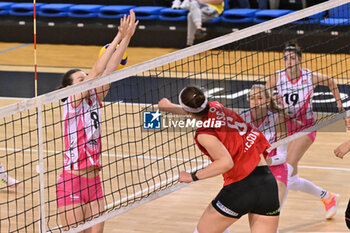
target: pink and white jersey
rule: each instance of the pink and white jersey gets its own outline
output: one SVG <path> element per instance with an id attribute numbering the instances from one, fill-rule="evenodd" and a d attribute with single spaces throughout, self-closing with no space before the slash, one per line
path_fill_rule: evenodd
<path id="1" fill-rule="evenodd" d="M 285 107 L 292 118 L 297 120 L 303 124 L 297 131 L 312 126 L 314 123 L 314 118 L 312 108 L 312 99 L 314 88 L 312 81 L 312 71 L 305 69 L 300 69 L 300 75 L 298 79 L 293 82 L 289 77 L 286 71 L 282 70 L 277 72 L 278 76 L 278 80 L 276 84 L 277 90 L 281 96 L 283 100 L 283 107 Z"/>
<path id="2" fill-rule="evenodd" d="M 265 137 L 270 144 L 276 142 L 276 132 L 275 123 L 278 116 L 278 113 L 274 113 L 269 110 L 268 110 L 267 114 L 264 118 L 260 123 L 261 124 L 257 125 L 254 123 L 252 114 L 252 110 L 248 111 L 247 111 L 240 114 L 244 121 L 250 124 L 256 129 L 263 133 Z M 271 157 L 276 155 L 276 148 L 275 148 L 267 156 Z"/>
<path id="3" fill-rule="evenodd" d="M 78 104 L 75 108 L 72 104 L 72 96 L 68 97 L 64 104 L 64 140 L 65 144 L 64 161 L 64 170 L 79 170 L 91 166 L 96 166 L 101 167 L 100 163 L 101 147 L 101 117 L 100 108 L 102 105 L 97 94 L 95 89 L 90 91 L 90 97 L 89 102 L 85 99 Z"/>

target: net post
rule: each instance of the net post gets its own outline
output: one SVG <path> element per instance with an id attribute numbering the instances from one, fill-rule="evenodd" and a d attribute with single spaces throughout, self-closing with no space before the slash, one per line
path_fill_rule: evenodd
<path id="1" fill-rule="evenodd" d="M 44 96 L 43 96 L 36 98 L 37 119 L 38 139 L 38 162 L 39 160 L 38 168 L 39 176 L 40 208 L 40 232 L 42 233 L 46 232 L 46 224 L 45 217 L 46 219 L 45 208 L 45 194 L 44 190 L 45 190 L 44 168 L 43 147 L 43 128 L 42 109 Z"/>

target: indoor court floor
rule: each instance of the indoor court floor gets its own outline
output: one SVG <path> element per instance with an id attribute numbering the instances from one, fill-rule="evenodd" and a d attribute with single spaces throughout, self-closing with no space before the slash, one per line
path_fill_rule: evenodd
<path id="1" fill-rule="evenodd" d="M 332 192 L 340 194 L 340 201 L 337 214 L 332 220 L 324 220 L 324 206 L 320 199 L 304 193 L 290 191 L 281 213 L 279 228 L 279 233 L 306 232 L 348 232 L 344 219 L 344 214 L 350 195 L 350 153 L 343 159 L 336 158 L 332 152 L 340 143 L 350 139 L 350 132 L 330 130 L 335 127 L 340 128 L 344 126 L 344 121 L 339 121 L 318 132 L 315 142 L 301 160 L 299 168 L 299 176 L 308 179 L 318 185 Z M 106 221 L 104 232 L 127 233 L 188 233 L 193 232 L 202 212 L 215 196 L 223 184 L 222 177 L 218 176 L 213 178 L 196 182 L 165 196 L 133 209 L 116 217 Z M 37 54 L 38 72 L 63 73 L 72 67 L 81 68 L 87 72 L 97 57 L 100 46 L 56 45 L 39 44 Z M 33 72 L 33 44 L 7 43 L 0 43 L 0 71 L 23 72 Z M 128 48 L 128 66 L 142 62 L 175 51 L 175 49 L 141 48 Z M 245 216 L 230 227 L 231 232 L 240 233 L 249 232 L 247 217 Z M 20 98 L 8 98 L 2 94 L 4 90 L 0 89 L 0 107 L 20 101 Z M 1 77 L 11 79 L 11 77 Z"/>

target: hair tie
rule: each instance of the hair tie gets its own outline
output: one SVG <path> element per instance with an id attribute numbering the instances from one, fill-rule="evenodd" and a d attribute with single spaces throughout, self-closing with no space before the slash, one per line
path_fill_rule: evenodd
<path id="1" fill-rule="evenodd" d="M 284 50 L 296 50 L 296 47 L 294 46 L 287 46 L 287 48 L 286 46 Z"/>

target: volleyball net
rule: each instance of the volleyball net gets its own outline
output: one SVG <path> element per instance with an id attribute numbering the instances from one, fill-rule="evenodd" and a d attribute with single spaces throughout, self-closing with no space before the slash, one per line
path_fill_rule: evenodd
<path id="1" fill-rule="evenodd" d="M 88 221 L 68 227 L 68 232 L 77 232 L 180 188 L 185 185 L 178 183 L 179 170 L 194 171 L 204 167 L 210 162 L 195 146 L 193 138 L 196 126 L 183 124 L 178 116 L 157 112 L 157 102 L 164 97 L 178 104 L 178 94 L 186 85 L 194 85 L 204 88 L 210 101 L 219 101 L 225 106 L 239 112 L 250 110 L 247 95 L 254 84 L 264 84 L 276 71 L 285 69 L 282 51 L 286 42 L 292 39 L 297 41 L 302 48 L 302 66 L 314 72 L 325 74 L 329 79 L 336 80 L 345 110 L 350 108 L 349 54 L 350 0 L 343 1 L 330 1 L 237 31 L 232 33 L 131 67 L 127 67 L 114 73 L 1 108 L 0 113 L 0 161 L 11 176 L 20 181 L 19 186 L 12 190 L 2 184 L 0 195 L 0 228 L 6 232 L 61 232 L 67 228 L 63 226 L 59 216 L 60 212 L 57 206 L 56 188 L 57 180 L 63 169 L 64 137 L 63 104 L 61 99 L 107 84 L 111 84 L 109 92 L 103 103 L 101 110 L 100 126 L 102 131 L 101 180 L 103 191 L 103 210 Z M 344 118 L 346 112 L 339 113 L 331 91 L 323 85 L 317 85 L 312 102 L 317 122 L 304 131 L 293 135 L 282 135 L 278 143 L 286 143 L 294 138 Z M 93 208 L 86 204 L 84 208 Z M 71 208 L 82 208 L 78 205 Z"/>

